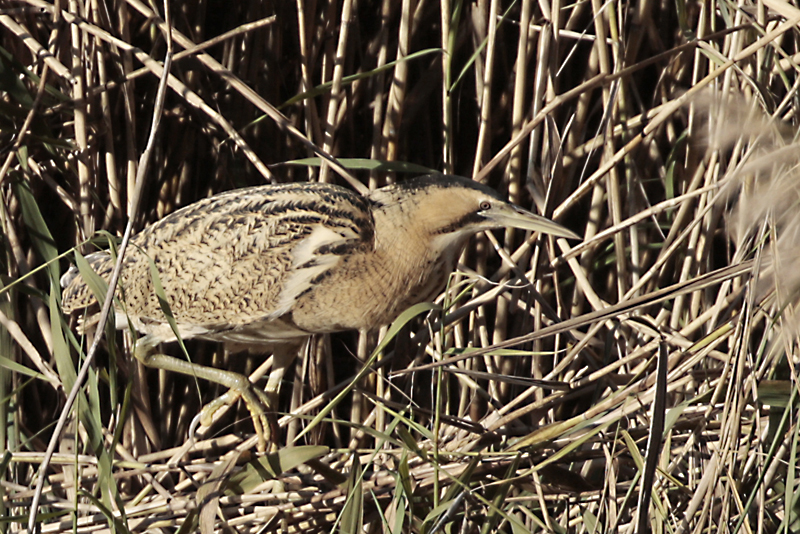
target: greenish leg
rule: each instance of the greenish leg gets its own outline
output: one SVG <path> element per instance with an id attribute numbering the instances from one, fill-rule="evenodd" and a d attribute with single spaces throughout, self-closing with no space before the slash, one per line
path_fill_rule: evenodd
<path id="1" fill-rule="evenodd" d="M 279 351 L 274 355 L 273 366 L 268 379 L 266 392 L 258 388 L 244 376 L 238 373 L 192 363 L 169 355 L 152 352 L 153 347 L 145 342 L 137 345 L 133 355 L 147 367 L 184 374 L 219 384 L 229 388 L 228 392 L 204 407 L 201 413 L 200 421 L 205 426 L 211 423 L 214 413 L 224 406 L 231 405 L 241 398 L 251 413 L 258 440 L 258 451 L 265 451 L 267 443 L 278 436 L 277 421 L 272 407 L 277 406 L 277 396 L 279 387 L 286 368 L 294 359 L 294 351 Z"/>

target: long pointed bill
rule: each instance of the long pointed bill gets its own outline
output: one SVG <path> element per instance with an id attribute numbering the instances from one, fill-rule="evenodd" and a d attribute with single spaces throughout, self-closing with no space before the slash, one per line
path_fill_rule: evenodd
<path id="1" fill-rule="evenodd" d="M 566 228 L 544 217 L 537 215 L 512 204 L 494 204 L 492 208 L 481 213 L 486 219 L 497 223 L 497 225 L 545 233 L 557 237 L 563 237 L 573 239 L 581 239 L 578 235 Z"/>

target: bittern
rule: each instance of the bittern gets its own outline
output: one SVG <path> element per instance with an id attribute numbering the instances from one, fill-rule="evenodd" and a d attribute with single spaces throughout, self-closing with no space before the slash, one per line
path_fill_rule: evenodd
<path id="1" fill-rule="evenodd" d="M 120 298 L 115 308 L 116 328 L 133 328 L 144 336 L 136 341 L 134 355 L 147 366 L 195 376 L 231 388 L 221 402 L 231 403 L 241 397 L 252 415 L 262 451 L 276 420 L 270 415 L 284 370 L 293 360 L 304 340 L 313 334 L 371 329 L 391 322 L 408 307 L 434 298 L 444 287 L 469 236 L 484 230 L 511 227 L 573 238 L 578 237 L 560 225 L 504 201 L 493 189 L 468 179 L 454 176 L 429 175 L 378 189 L 363 197 L 340 186 L 322 183 L 297 183 L 261 186 L 225 192 L 177 210 L 134 236 L 123 263 Z M 195 364 L 153 351 L 158 344 L 177 341 L 156 294 L 151 262 L 155 267 L 180 337 L 223 342 L 233 351 L 273 352 L 273 367 L 264 393 L 241 374 Z M 70 313 L 97 307 L 94 295 L 74 267 L 62 279 L 64 312 Z M 110 253 L 106 251 L 87 255 L 89 265 L 108 281 L 115 261 Z M 96 322 L 97 313 L 84 321 L 84 327 Z"/>

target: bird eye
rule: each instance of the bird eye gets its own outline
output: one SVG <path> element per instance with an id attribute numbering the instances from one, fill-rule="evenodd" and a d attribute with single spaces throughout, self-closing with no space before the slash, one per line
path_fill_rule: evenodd
<path id="1" fill-rule="evenodd" d="M 488 201 L 482 201 L 479 206 L 480 210 L 483 211 L 489 210 L 491 207 L 491 203 Z"/>

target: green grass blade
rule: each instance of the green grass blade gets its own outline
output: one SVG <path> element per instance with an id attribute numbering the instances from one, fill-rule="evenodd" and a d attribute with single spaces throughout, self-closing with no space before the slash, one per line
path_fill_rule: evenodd
<path id="1" fill-rule="evenodd" d="M 338 393 L 335 398 L 331 400 L 297 436 L 295 442 L 307 433 L 323 420 L 335 407 L 370 370 L 372 365 L 388 344 L 407 323 L 420 314 L 441 308 L 440 306 L 430 303 L 420 303 L 411 307 L 400 315 L 392 324 L 388 330 L 386 335 L 367 360 L 348 386 Z"/>
<path id="2" fill-rule="evenodd" d="M 337 160 L 344 168 L 351 170 L 364 170 L 380 172 L 412 173 L 421 174 L 429 174 L 439 172 L 430 168 L 412 163 L 401 161 L 390 161 L 361 158 L 341 158 Z M 297 166 L 320 167 L 323 162 L 321 158 L 315 157 L 310 157 L 285 162 L 281 165 Z"/>
<path id="3" fill-rule="evenodd" d="M 434 53 L 442 53 L 440 48 L 423 50 L 416 52 L 372 70 L 365 72 L 343 77 L 341 81 L 342 86 L 346 86 L 358 80 L 368 78 L 393 68 L 398 64 L 403 62 L 413 60 Z M 311 90 L 300 93 L 289 99 L 278 107 L 279 110 L 298 102 L 324 94 L 330 91 L 334 82 L 327 82 L 317 86 Z"/>

